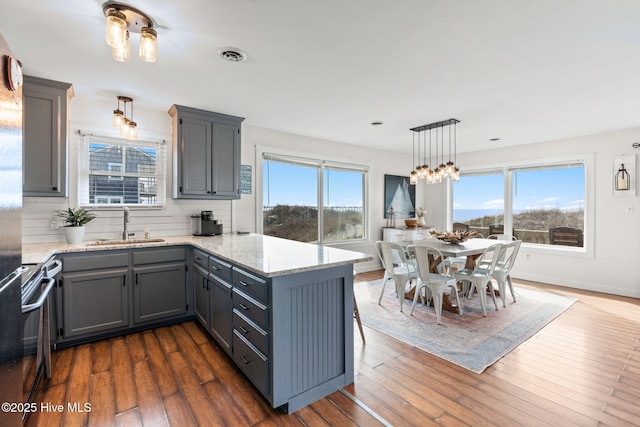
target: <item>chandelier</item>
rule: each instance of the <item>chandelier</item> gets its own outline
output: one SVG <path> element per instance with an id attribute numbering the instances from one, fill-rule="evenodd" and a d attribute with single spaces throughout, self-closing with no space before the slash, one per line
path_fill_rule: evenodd
<path id="1" fill-rule="evenodd" d="M 128 62 L 130 57 L 130 40 L 129 36 L 131 32 L 140 34 L 139 53 L 140 58 L 146 62 L 155 62 L 157 54 L 157 33 L 153 26 L 153 22 L 151 18 L 143 12 L 130 6 L 124 4 L 113 2 L 108 2 L 103 5 L 103 11 L 106 18 L 106 43 L 112 47 L 112 55 L 114 59 L 123 62 Z"/>
<path id="2" fill-rule="evenodd" d="M 113 127 L 120 130 L 120 136 L 129 140 L 137 140 L 137 123 L 133 119 L 133 99 L 125 96 L 118 96 L 118 105 L 117 109 L 113 111 Z M 131 104 L 129 109 L 131 116 L 127 117 L 127 104 Z M 120 110 L 120 102 L 124 103 L 123 110 Z"/>
<path id="3" fill-rule="evenodd" d="M 410 183 L 414 185 L 420 180 L 424 180 L 429 184 L 442 182 L 443 179 L 449 178 L 453 181 L 459 181 L 460 177 L 459 170 L 455 163 L 456 159 L 457 139 L 457 125 L 460 121 L 456 119 L 450 119 L 416 127 L 410 129 L 413 133 L 413 165 L 418 165 L 411 171 L 410 178 Z M 444 160 L 445 148 L 445 127 L 448 132 L 448 159 L 446 165 Z M 416 158 L 416 145 L 418 149 Z M 439 162 L 441 163 L 437 166 L 434 165 Z M 427 145 L 428 147 L 428 158 L 427 155 Z M 432 156 L 435 151 L 435 158 Z M 431 168 L 428 163 L 433 165 Z"/>

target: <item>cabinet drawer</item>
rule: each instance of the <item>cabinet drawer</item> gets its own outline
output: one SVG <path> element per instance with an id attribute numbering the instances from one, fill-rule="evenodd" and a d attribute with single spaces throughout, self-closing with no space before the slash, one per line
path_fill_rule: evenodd
<path id="1" fill-rule="evenodd" d="M 234 309 L 233 314 L 233 326 L 239 334 L 243 336 L 262 353 L 266 355 L 268 354 L 268 334 L 238 311 L 237 309 Z"/>
<path id="2" fill-rule="evenodd" d="M 250 380 L 265 396 L 269 396 L 269 372 L 268 359 L 263 355 L 251 344 L 242 337 L 239 332 L 234 330 L 233 343 L 234 353 L 233 360 L 240 368 Z"/>
<path id="3" fill-rule="evenodd" d="M 63 256 L 63 272 L 67 272 L 89 270 L 97 270 L 121 267 L 128 267 L 129 263 L 129 253 L 122 253 L 100 252 L 93 255 L 71 256 Z"/>
<path id="4" fill-rule="evenodd" d="M 244 294 L 235 288 L 233 290 L 233 305 L 234 309 L 256 323 L 257 325 L 265 330 L 268 330 L 268 321 L 269 315 L 268 308 L 264 305 L 245 294 Z"/>
<path id="5" fill-rule="evenodd" d="M 263 302 L 268 303 L 268 282 L 264 279 L 234 267 L 233 270 L 233 284 L 247 293 Z"/>
<path id="6" fill-rule="evenodd" d="M 208 254 L 202 251 L 197 249 L 193 249 L 193 263 L 199 265 L 205 269 L 209 269 L 208 268 L 209 257 Z"/>
<path id="7" fill-rule="evenodd" d="M 232 265 L 219 259 L 214 257 L 210 257 L 209 262 L 209 268 L 212 274 L 214 274 L 230 282 L 232 279 Z"/>
<path id="8" fill-rule="evenodd" d="M 158 264 L 167 262 L 184 261 L 186 257 L 185 250 L 184 248 L 172 248 L 170 249 L 163 249 L 151 250 L 147 249 L 139 251 L 133 251 L 133 265 L 152 264 Z"/>

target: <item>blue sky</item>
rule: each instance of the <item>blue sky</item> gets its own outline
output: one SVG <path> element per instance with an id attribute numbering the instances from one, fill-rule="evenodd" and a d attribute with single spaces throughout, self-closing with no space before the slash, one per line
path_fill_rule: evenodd
<path id="1" fill-rule="evenodd" d="M 309 167 L 303 167 L 274 162 L 265 162 L 263 172 L 265 176 L 263 183 L 263 205 L 268 206 L 273 206 L 277 204 L 311 206 L 317 206 L 317 169 Z M 325 170 L 324 197 L 324 206 L 362 206 L 362 179 L 360 173 L 331 170 Z"/>
<path id="2" fill-rule="evenodd" d="M 584 209 L 584 167 L 551 169 L 514 172 L 514 195 L 513 204 L 514 212 L 535 209 Z M 317 202 L 317 169 L 309 167 L 303 167 L 273 162 L 265 162 L 264 197 L 263 202 L 265 206 L 280 204 L 316 206 Z M 454 210 L 465 209 L 502 211 L 504 205 L 503 174 L 474 176 L 462 176 L 459 182 L 454 183 Z M 329 178 L 325 185 L 325 205 L 330 206 L 362 206 L 362 187 L 360 174 L 338 171 L 325 171 Z M 327 202 L 327 190 L 330 196 Z"/>
<path id="3" fill-rule="evenodd" d="M 553 169 L 524 171 L 514 172 L 513 191 L 514 189 L 513 204 L 514 213 L 524 210 L 547 209 L 584 209 L 584 171 L 583 167 Z M 504 205 L 503 180 L 503 174 L 496 175 L 462 176 L 459 182 L 454 183 L 454 209 L 484 209 L 491 210 L 502 209 Z"/>

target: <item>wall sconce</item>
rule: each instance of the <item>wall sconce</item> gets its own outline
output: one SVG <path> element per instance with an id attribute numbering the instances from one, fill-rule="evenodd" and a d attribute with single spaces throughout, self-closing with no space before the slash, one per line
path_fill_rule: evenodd
<path id="1" fill-rule="evenodd" d="M 625 168 L 624 164 L 621 164 L 615 176 L 614 180 L 615 186 L 615 190 L 618 191 L 630 190 L 630 176 Z"/>
<path id="2" fill-rule="evenodd" d="M 123 62 L 128 62 L 130 55 L 130 42 L 129 37 L 130 33 L 135 33 L 140 34 L 139 57 L 146 62 L 155 62 L 157 55 L 157 34 L 152 19 L 143 12 L 130 6 L 124 4 L 113 2 L 108 2 L 103 5 L 103 11 L 106 18 L 106 43 L 112 47 L 112 55 L 114 59 Z"/>

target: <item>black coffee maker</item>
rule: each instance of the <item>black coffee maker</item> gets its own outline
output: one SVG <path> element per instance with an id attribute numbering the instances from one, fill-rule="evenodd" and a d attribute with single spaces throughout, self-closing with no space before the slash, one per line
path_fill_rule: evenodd
<path id="1" fill-rule="evenodd" d="M 193 229 L 193 235 L 199 235 L 206 236 L 219 235 L 223 233 L 223 226 L 218 222 L 220 221 L 214 219 L 212 211 L 202 211 L 199 217 L 199 221 L 197 221 L 198 217 L 197 215 L 192 215 L 192 219 L 194 220 Z"/>

